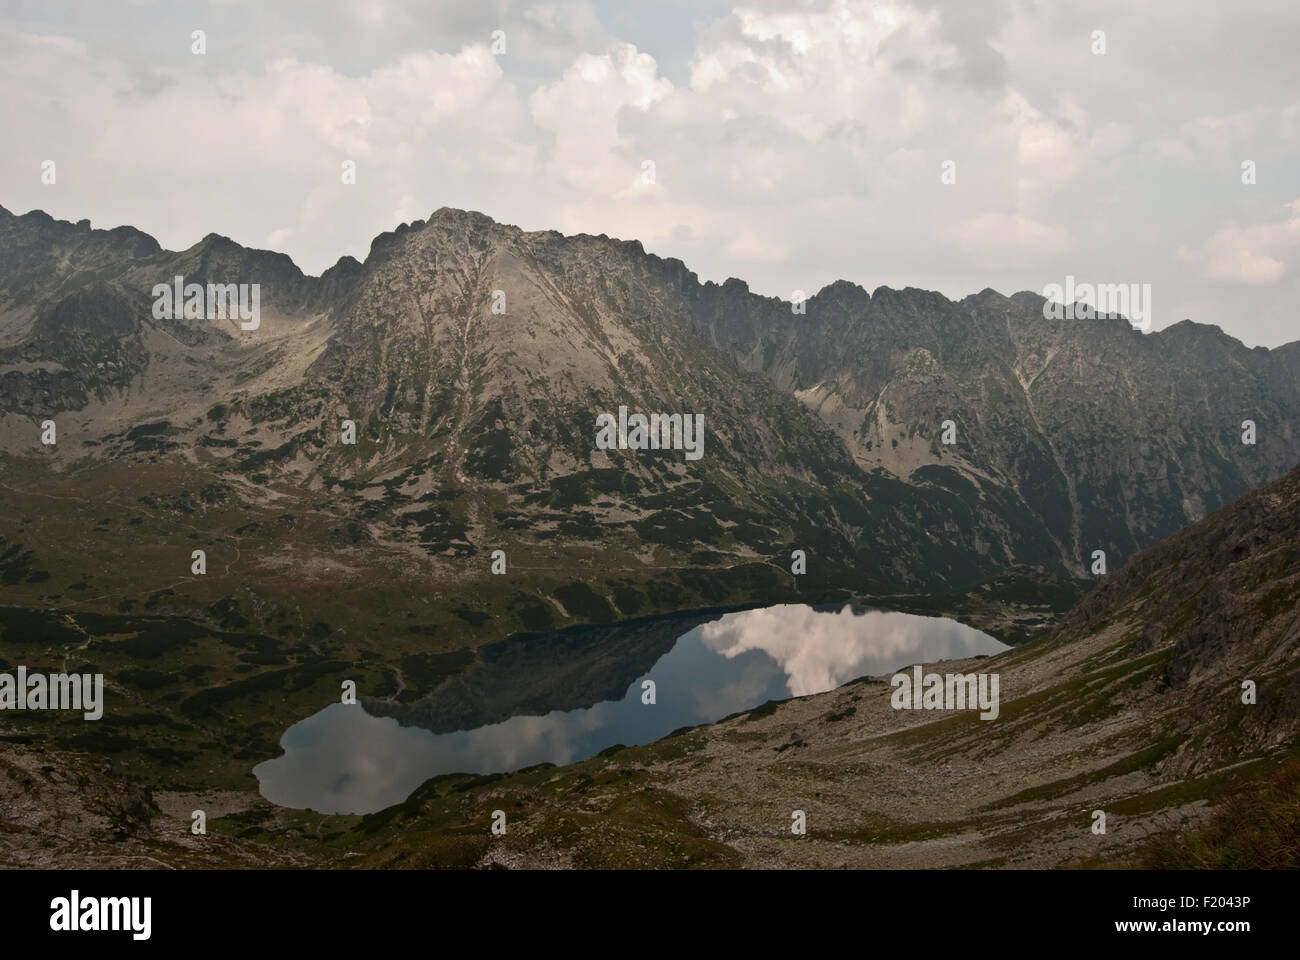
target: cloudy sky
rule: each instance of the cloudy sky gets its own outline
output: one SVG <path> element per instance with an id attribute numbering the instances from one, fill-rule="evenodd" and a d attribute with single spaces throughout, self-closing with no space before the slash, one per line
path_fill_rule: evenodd
<path id="1" fill-rule="evenodd" d="M 34 208 L 104 228 L 129 222 L 179 250 L 216 231 L 244 244 L 286 251 L 308 273 L 318 273 L 347 253 L 364 260 L 372 236 L 444 206 L 471 208 L 520 227 L 638 238 L 653 253 L 681 258 L 705 280 L 740 276 L 757 292 L 787 297 L 843 278 L 864 286 L 927 287 L 955 298 L 989 287 L 1008 293 L 1066 281 L 1151 283 L 1155 328 L 1187 318 L 1219 325 L 1251 346 L 1300 340 L 1300 5 L 1288 0 L 1093 0 L 1087 4 L 1025 0 L 751 2 L 590 0 L 133 0 L 0 0 L 0 204 L 19 214 Z M 194 30 L 205 31 L 206 54 L 192 53 Z M 46 160 L 56 163 L 56 184 L 40 182 Z M 356 184 L 342 184 L 342 163 L 356 164 Z M 1255 184 L 1242 183 L 1245 162 L 1254 163 Z M 491 50 L 497 30 L 504 31 L 505 53 Z M 941 182 L 949 160 L 957 182 Z"/>

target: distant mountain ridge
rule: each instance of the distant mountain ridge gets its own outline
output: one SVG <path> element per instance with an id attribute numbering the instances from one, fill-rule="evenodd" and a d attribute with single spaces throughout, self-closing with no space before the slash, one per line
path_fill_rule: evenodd
<path id="1" fill-rule="evenodd" d="M 456 570 L 500 547 L 512 557 L 605 556 L 570 602 L 545 600 L 546 617 L 597 622 L 658 607 L 738 602 L 813 583 L 849 591 L 892 593 L 955 589 L 1024 565 L 1065 577 L 1085 573 L 1093 550 L 1105 550 L 1110 567 L 1300 462 L 1300 345 L 1249 349 L 1216 328 L 1186 322 L 1144 337 L 1121 319 L 1045 321 L 1040 296 L 986 291 L 954 302 L 936 293 L 833 283 L 808 299 L 804 316 L 734 280 L 703 283 L 680 261 L 647 254 L 638 242 L 520 230 L 476 213 L 446 209 L 375 238 L 364 264 L 346 256 L 319 277 L 305 276 L 286 255 L 248 249 L 215 234 L 177 253 L 130 226 L 106 230 L 0 209 L 0 452 L 22 459 L 40 456 L 89 483 L 111 463 L 130 463 L 143 484 L 183 464 L 195 487 L 222 485 L 247 506 L 302 500 L 343 526 L 347 548 L 396 558 L 414 575 L 424 562 Z M 595 416 L 623 405 L 638 411 L 705 415 L 705 458 L 595 449 Z M 180 275 L 188 283 L 260 283 L 261 326 L 245 334 L 231 320 L 153 319 L 151 289 Z M 632 584 L 668 569 L 709 571 L 677 601 Z M 789 574 L 793 549 L 807 551 L 811 573 L 801 582 Z M 39 423 L 58 420 L 58 446 L 41 447 Z M 1239 442 L 1244 419 L 1257 423 L 1257 445 Z M 339 442 L 344 418 L 357 424 L 357 444 Z M 955 422 L 957 443 L 940 443 L 943 420 Z"/>

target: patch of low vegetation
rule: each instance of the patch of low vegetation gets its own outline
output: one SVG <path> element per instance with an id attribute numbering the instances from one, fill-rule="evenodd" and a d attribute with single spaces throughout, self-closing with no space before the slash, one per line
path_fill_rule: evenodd
<path id="1" fill-rule="evenodd" d="M 1148 869 L 1169 870 L 1207 869 L 1251 870 L 1300 868 L 1300 761 L 1294 761 L 1270 776 L 1254 780 L 1230 790 L 1221 800 L 1207 823 L 1193 830 L 1171 832 L 1154 837 L 1136 856 L 1137 865 Z"/>

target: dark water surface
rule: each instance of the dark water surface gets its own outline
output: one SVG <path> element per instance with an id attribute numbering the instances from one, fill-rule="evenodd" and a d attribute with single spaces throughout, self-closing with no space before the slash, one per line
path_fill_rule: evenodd
<path id="1" fill-rule="evenodd" d="M 564 764 L 583 760 L 614 744 L 636 745 L 652 742 L 681 727 L 711 722 L 772 700 L 823 692 L 860 676 L 888 674 L 915 663 L 996 653 L 1009 648 L 982 632 L 950 620 L 847 606 L 828 609 L 799 605 L 778 605 L 706 617 L 665 617 L 505 641 L 486 649 L 464 679 L 447 683 L 420 705 L 334 704 L 290 727 L 280 741 L 285 754 L 254 767 L 262 796 L 279 805 L 328 813 L 370 813 L 403 801 L 422 783 L 439 774 L 508 772 L 543 762 Z M 655 681 L 655 704 L 643 704 L 643 680 Z"/>

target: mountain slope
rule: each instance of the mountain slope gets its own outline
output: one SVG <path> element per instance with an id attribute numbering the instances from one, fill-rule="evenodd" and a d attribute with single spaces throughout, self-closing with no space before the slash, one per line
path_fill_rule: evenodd
<path id="1" fill-rule="evenodd" d="M 29 541 L 30 564 L 47 579 L 10 584 L 9 603 L 51 606 L 76 587 L 94 598 L 162 596 L 159 612 L 190 616 L 221 603 L 265 631 L 302 601 L 273 584 L 290 566 L 408 584 L 455 579 L 486 584 L 465 592 L 499 632 L 762 599 L 963 589 L 1022 564 L 1068 576 L 1032 515 L 1006 513 L 999 491 L 973 498 L 964 490 L 864 472 L 828 425 L 763 376 L 748 372 L 697 336 L 688 304 L 637 243 L 521 232 L 478 215 L 445 209 L 376 239 L 364 264 L 345 258 L 319 279 L 305 276 L 285 257 L 210 235 L 187 251 L 171 252 L 130 228 L 111 231 L 0 212 L 0 449 L 0 480 L 37 526 L 0 529 L 7 542 Z M 595 443 L 597 415 L 631 413 L 704 416 L 700 459 L 679 450 L 604 450 Z M 185 284 L 258 284 L 262 311 L 255 331 L 243 331 L 235 318 L 154 314 L 153 290 L 178 278 Z M 89 527 L 145 526 L 108 553 L 83 541 L 64 552 L 75 517 L 41 509 L 57 486 L 64 503 L 85 503 L 121 482 L 133 490 L 96 513 Z M 212 551 L 227 536 L 238 546 L 220 562 L 229 583 L 177 578 L 195 544 L 174 543 L 177 520 L 218 512 L 233 524 L 199 534 Z M 507 554 L 510 590 L 486 586 L 491 553 Z M 138 551 L 149 539 L 176 551 L 171 572 Z M 335 616 L 361 630 L 372 613 L 349 602 Z M 794 549 L 806 552 L 810 571 L 801 581 L 789 573 Z M 57 422 L 58 443 L 39 442 L 47 419 Z M 355 424 L 356 444 L 342 443 L 345 420 Z M 155 508 L 152 520 L 130 502 Z"/>
<path id="2" fill-rule="evenodd" d="M 269 810 L 250 796 L 250 765 L 276 753 L 280 733 L 355 681 L 359 695 L 440 727 L 509 712 L 480 686 L 519 676 L 547 697 L 567 681 L 538 667 L 525 632 L 723 605 L 870 597 L 895 609 L 954 614 L 1013 643 L 1041 634 L 1071 602 L 1091 549 L 1106 549 L 1112 573 L 1058 633 L 1001 658 L 1005 711 L 992 727 L 964 715 L 934 724 L 889 710 L 886 687 L 867 681 L 571 768 L 429 784 L 406 805 L 361 822 L 335 821 L 340 843 L 387 863 L 400 854 L 392 827 L 423 833 L 417 860 L 480 863 L 488 853 L 474 813 L 484 797 L 531 803 L 541 847 L 491 853 L 526 863 L 542 848 L 578 864 L 639 862 L 941 864 L 1008 861 L 1020 840 L 1035 839 L 1035 864 L 1107 852 L 1073 816 L 1094 800 L 1148 828 L 1170 809 L 1194 815 L 1239 760 L 1262 768 L 1294 740 L 1295 475 L 1186 533 L 1186 562 L 1162 548 L 1131 558 L 1158 535 L 1293 465 L 1300 351 L 1248 350 L 1216 329 L 1187 324 L 1141 338 L 1119 320 L 1044 322 L 1038 297 L 984 293 L 955 304 L 934 293 L 826 287 L 801 318 L 738 283 L 703 284 L 682 265 L 608 238 L 525 232 L 450 209 L 377 238 L 363 264 L 346 257 L 320 278 L 304 276 L 286 257 L 211 236 L 177 253 L 128 228 L 106 231 L 0 210 L 0 655 L 7 664 L 93 666 L 111 678 L 112 720 L 90 732 L 65 723 L 7 728 L 19 786 L 50 757 L 112 760 L 103 784 L 151 783 L 167 829 L 183 828 L 198 794 L 241 839 L 321 830 L 323 819 Z M 598 450 L 595 416 L 618 409 L 705 415 L 704 452 Z M 178 276 L 188 283 L 259 283 L 262 315 L 254 332 L 227 318 L 153 316 L 152 289 Z M 587 796 L 612 828 L 577 846 L 563 840 Z M 149 800 L 129 791 L 112 816 L 138 827 L 154 816 Z M 803 847 L 786 847 L 790 809 L 808 810 L 815 830 Z M 581 705 L 616 681 L 602 672 L 565 690 Z M 29 787 L 72 812 L 75 779 Z M 476 651 L 492 643 L 498 673 L 475 676 Z M 1234 707 L 1242 678 L 1257 680 L 1259 704 Z M 1240 420 L 1258 421 L 1259 444 L 1239 443 Z M 957 422 L 956 446 L 938 442 L 938 423 Z M 790 573 L 793 550 L 807 551 L 807 574 Z M 58 444 L 40 443 L 45 419 L 57 422 Z M 599 642 L 599 628 L 573 633 L 575 645 Z M 341 443 L 343 420 L 355 421 L 357 443 Z M 257 858 L 256 842 L 229 855 Z M 498 548 L 508 569 L 490 572 Z"/>
<path id="3" fill-rule="evenodd" d="M 476 214 L 446 209 L 376 238 L 364 264 L 346 257 L 319 278 L 304 276 L 286 257 L 210 235 L 188 250 L 170 253 L 131 227 L 107 231 L 0 211 L 0 446 L 15 470 L 75 472 L 73 485 L 92 491 L 122 463 L 155 501 L 200 501 L 199 490 L 220 490 L 247 512 L 239 529 L 264 529 L 278 516 L 318 513 L 325 534 L 310 563 L 322 563 L 341 546 L 407 578 L 482 573 L 494 548 L 542 575 L 603 555 L 604 582 L 583 576 L 601 598 L 573 611 L 546 598 L 540 608 L 566 622 L 783 595 L 823 597 L 964 589 L 1024 564 L 1061 578 L 1085 573 L 1094 550 L 1105 549 L 1111 570 L 1141 548 L 1300 460 L 1296 351 L 1248 350 L 1215 329 L 1186 324 L 1143 338 L 1120 320 L 1046 322 L 1037 296 L 985 293 L 954 303 L 937 294 L 833 284 L 810 299 L 805 317 L 739 283 L 703 284 L 680 263 L 609 238 L 524 232 Z M 608 451 L 595 448 L 595 417 L 626 405 L 631 412 L 704 415 L 704 457 L 689 462 L 681 451 Z M 259 283 L 261 325 L 247 333 L 232 319 L 154 318 L 151 290 L 180 276 L 189 284 Z M 681 601 L 614 600 L 616 581 L 641 582 L 662 570 Z M 802 581 L 789 575 L 791 550 L 804 549 L 812 563 Z M 40 422 L 56 418 L 60 443 L 42 448 Z M 1260 443 L 1241 445 L 1239 422 L 1257 420 Z M 955 446 L 938 442 L 943 419 L 957 423 Z M 340 443 L 344 420 L 356 423 L 356 445 Z M 707 580 L 686 583 L 676 571 L 709 570 Z M 48 602 L 55 590 L 15 598 Z"/>
<path id="4" fill-rule="evenodd" d="M 8 784 L 0 857 L 10 865 L 154 865 L 400 867 L 669 867 L 673 866 L 1032 867 L 1105 864 L 1154 855 L 1147 841 L 1157 835 L 1160 862 L 1232 865 L 1245 848 L 1295 833 L 1260 834 L 1256 817 L 1242 837 L 1223 822 L 1245 797 L 1266 797 L 1278 809 L 1293 809 L 1300 680 L 1300 473 L 1299 469 L 1138 556 L 1125 570 L 1105 578 L 1050 636 L 995 657 L 934 665 L 934 670 L 997 672 L 1002 690 L 999 718 L 893 710 L 884 679 L 863 678 L 827 693 L 785 701 L 639 747 L 615 748 L 568 768 L 546 765 L 503 776 L 445 776 L 427 782 L 402 804 L 366 817 L 325 816 L 186 784 L 148 790 L 110 763 L 87 764 L 76 744 L 42 744 L 39 731 L 9 737 L 0 773 Z M 250 743 L 249 732 L 230 727 L 232 702 L 211 698 L 215 712 L 187 708 L 184 717 L 234 745 Z M 94 620 L 53 618 L 42 628 L 29 617 L 20 636 L 70 634 Z M 188 830 L 195 806 L 208 811 L 211 840 L 196 842 Z M 488 828 L 494 810 L 508 810 L 509 832 L 495 838 Z M 114 638 L 146 625 L 123 620 L 96 628 Z M 807 814 L 807 835 L 789 832 L 794 809 Z M 1255 703 L 1242 703 L 1242 681 L 1255 681 Z M 252 637 L 228 633 L 223 640 L 250 649 Z M 1106 815 L 1105 833 L 1094 832 L 1098 811 Z"/>
<path id="5" fill-rule="evenodd" d="M 1140 335 L 1121 319 L 1046 321 L 1041 297 L 1023 292 L 1009 299 L 989 290 L 954 303 L 933 292 L 879 288 L 873 295 L 849 283 L 835 283 L 808 300 L 805 315 L 794 316 L 786 303 L 751 296 L 738 281 L 719 286 L 693 284 L 686 292 L 702 336 L 799 397 L 835 428 L 860 464 L 922 482 L 956 472 L 978 485 L 992 479 L 1026 512 L 1041 518 L 1063 562 L 1078 564 L 1096 548 L 1124 558 L 1295 466 L 1300 433 L 1295 344 L 1273 351 L 1247 348 L 1217 328 L 1185 321 L 1150 335 Z M 948 448 L 939 442 L 942 422 L 948 418 L 957 426 L 957 443 Z M 1242 420 L 1255 421 L 1259 440 L 1253 447 L 1241 443 Z"/>
<path id="6" fill-rule="evenodd" d="M 895 710 L 886 680 L 864 678 L 827 693 L 785 701 L 643 746 L 611 751 L 572 767 L 545 767 L 503 777 L 446 777 L 431 781 L 400 806 L 366 818 L 347 834 L 369 866 L 503 863 L 518 866 L 661 866 L 1038 867 L 1107 862 L 1144 849 L 1153 833 L 1202 823 L 1224 793 L 1258 778 L 1265 784 L 1295 760 L 1300 714 L 1300 469 L 1142 554 L 1091 592 L 1051 636 L 995 657 L 930 665 L 926 672 L 995 672 L 1001 679 L 1000 715 L 988 722 L 968 712 Z M 508 836 L 493 839 L 486 827 L 492 809 L 511 810 Z M 807 835 L 791 833 L 791 813 L 806 813 Z M 1255 683 L 1254 703 L 1242 702 L 1245 680 Z M 1104 812 L 1105 833 L 1093 830 Z"/>

